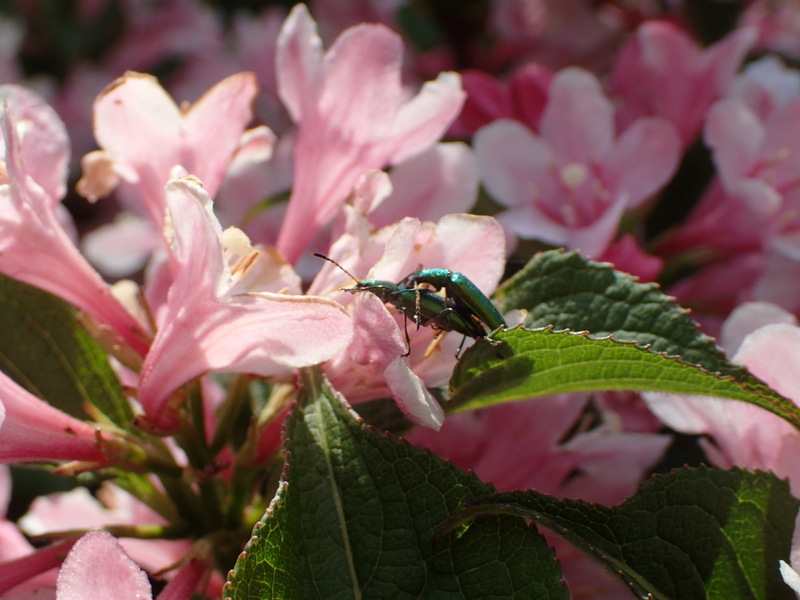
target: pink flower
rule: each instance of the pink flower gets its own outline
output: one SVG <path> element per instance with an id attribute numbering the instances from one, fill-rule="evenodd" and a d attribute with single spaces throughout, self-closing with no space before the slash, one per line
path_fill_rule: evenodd
<path id="1" fill-rule="evenodd" d="M 64 192 L 68 159 L 68 143 L 63 126 L 55 113 L 35 94 L 17 86 L 3 86 L 0 90 L 2 128 L 5 151 L 4 170 L 0 182 L 0 271 L 63 298 L 85 312 L 116 338 L 114 342 L 126 344 L 141 354 L 145 353 L 147 336 L 135 320 L 111 294 L 111 290 L 80 254 L 62 225 L 66 215 L 59 203 Z"/>
<path id="2" fill-rule="evenodd" d="M 618 116 L 620 125 L 626 127 L 642 117 L 655 115 L 664 117 L 675 125 L 684 146 L 691 144 L 697 135 L 708 107 L 727 91 L 744 57 L 755 41 L 755 31 L 751 29 L 739 29 L 706 50 L 701 49 L 681 30 L 668 22 L 648 21 L 637 30 L 636 34 L 620 52 L 616 60 L 612 77 L 612 88 L 623 102 Z"/>
<path id="3" fill-rule="evenodd" d="M 8 466 L 2 465 L 0 469 L 0 589 L 3 593 L 12 588 L 17 592 L 51 586 L 55 581 L 55 568 L 60 562 L 59 554 L 68 551 L 69 544 L 57 544 L 36 552 L 15 523 L 6 519 L 6 511 L 11 495 L 11 478 Z"/>
<path id="4" fill-rule="evenodd" d="M 298 124 L 293 188 L 287 214 L 276 247 L 293 264 L 313 238 L 336 214 L 353 186 L 364 172 L 400 162 L 424 150 L 438 140 L 458 113 L 464 98 L 457 73 L 443 73 L 435 81 L 426 83 L 418 95 L 409 99 L 399 80 L 403 48 L 399 37 L 382 25 L 360 25 L 344 32 L 323 56 L 322 43 L 316 32 L 316 26 L 304 5 L 298 5 L 291 12 L 285 23 L 278 42 L 277 73 L 280 95 L 293 120 Z"/>
<path id="5" fill-rule="evenodd" d="M 729 198 L 727 203 L 740 212 L 747 228 L 747 237 L 754 241 L 763 261 L 763 270 L 752 290 L 753 298 L 772 301 L 794 310 L 800 307 L 800 288 L 792 284 L 800 270 L 800 219 L 797 214 L 800 207 L 800 148 L 798 124 L 800 120 L 800 98 L 794 98 L 762 118 L 741 100 L 725 99 L 715 104 L 709 112 L 706 129 L 706 139 L 712 149 L 724 192 Z M 723 240 L 729 232 L 717 225 L 718 235 L 713 238 Z"/>
<path id="6" fill-rule="evenodd" d="M 94 531 L 86 534 L 78 540 L 70 551 L 60 570 L 56 587 L 56 600 L 84 600 L 88 598 L 102 598 L 117 600 L 139 600 L 152 599 L 152 593 L 147 574 L 134 562 L 130 559 L 112 535 L 103 531 Z"/>
<path id="7" fill-rule="evenodd" d="M 676 430 L 688 433 L 709 435 L 713 441 L 701 441 L 711 462 L 723 468 L 734 466 L 773 471 L 778 477 L 787 477 L 796 496 L 800 490 L 800 466 L 796 460 L 800 449 L 800 435 L 789 423 L 757 406 L 736 401 L 711 398 L 648 393 L 644 395 L 650 407 L 663 422 Z M 780 393 L 796 402 L 800 401 L 800 375 L 795 367 L 800 351 L 800 329 L 793 322 L 792 316 L 774 308 L 766 308 L 759 303 L 740 306 L 733 314 L 723 332 L 723 346 L 734 348 L 742 340 L 732 360 L 748 367 L 750 371 Z M 751 332 L 743 337 L 746 330 Z"/>
<path id="8" fill-rule="evenodd" d="M 646 282 L 655 281 L 664 265 L 664 261 L 658 257 L 646 254 L 639 246 L 632 235 L 625 235 L 606 249 L 596 260 L 613 263 L 615 269 L 632 274 L 638 277 L 640 281 Z"/>
<path id="9" fill-rule="evenodd" d="M 106 195 L 122 180 L 130 184 L 127 194 L 132 210 L 144 210 L 158 229 L 163 222 L 164 212 L 163 190 L 174 166 L 180 165 L 188 173 L 201 179 L 210 197 L 216 193 L 247 125 L 252 117 L 251 105 L 256 93 L 256 82 L 252 74 L 242 73 L 228 77 L 213 87 L 193 105 L 178 106 L 151 75 L 129 72 L 108 86 L 98 97 L 94 105 L 95 137 L 102 150 L 86 155 L 83 160 L 84 175 L 78 185 L 79 192 L 91 199 Z"/>
<path id="10" fill-rule="evenodd" d="M 452 371 L 456 349 L 461 341 L 460 334 L 446 335 L 438 346 L 432 346 L 435 332 L 428 326 L 410 332 L 410 356 L 402 356 L 407 350 L 402 316 L 387 307 L 368 291 L 359 294 L 339 293 L 336 298 L 351 308 L 355 332 L 350 347 L 324 366 L 331 381 L 352 403 L 391 395 L 414 422 L 437 429 L 441 426 L 444 416 L 442 409 L 425 388 L 443 386 Z M 464 273 L 480 289 L 488 294 L 494 290 L 503 272 L 505 252 L 504 232 L 493 218 L 471 215 L 456 214 L 443 216 L 436 224 L 407 218 L 394 225 L 371 232 L 362 217 L 353 216 L 347 227 L 328 254 L 354 274 L 363 278 L 397 282 L 422 266 L 447 268 Z M 330 293 L 353 284 L 336 266 L 325 263 L 308 293 Z M 375 184 L 373 191 L 382 187 Z"/>
<path id="11" fill-rule="evenodd" d="M 159 328 L 141 372 L 139 398 L 148 416 L 158 428 L 168 431 L 179 425 L 176 401 L 171 395 L 176 389 L 193 378 L 210 371 L 245 372 L 268 376 L 286 374 L 292 369 L 316 364 L 332 357 L 348 343 L 352 334 L 350 319 L 335 302 L 321 298 L 257 291 L 251 286 L 239 286 L 249 271 L 259 272 L 261 261 L 270 258 L 253 251 L 251 256 L 245 256 L 244 267 L 232 273 L 223 251 L 222 230 L 212 213 L 210 197 L 194 179 L 171 180 L 166 189 L 168 220 L 173 230 L 169 267 L 173 273 L 165 305 L 157 317 Z M 239 230 L 229 230 L 227 241 L 240 247 L 249 244 Z M 280 281 L 279 272 L 268 269 L 265 275 L 273 284 Z"/>
<path id="12" fill-rule="evenodd" d="M 519 61 L 521 56 L 528 60 L 534 60 L 555 69 L 572 65 L 578 65 L 598 72 L 607 70 L 623 25 L 620 21 L 618 8 L 583 0 L 495 0 L 490 3 L 489 29 L 496 41 L 493 64 L 503 65 L 510 61 Z M 486 52 L 481 48 L 481 54 Z"/>
<path id="13" fill-rule="evenodd" d="M 103 437 L 95 428 L 64 413 L 31 394 L 0 372 L 0 461 L 5 463 L 31 461 L 84 461 L 104 465 L 109 462 L 109 458 L 103 451 Z"/>
<path id="14" fill-rule="evenodd" d="M 558 73 L 551 84 L 548 102 L 540 123 L 541 134 L 537 135 L 519 123 L 501 120 L 485 127 L 476 134 L 474 144 L 486 186 L 497 200 L 510 208 L 498 217 L 509 230 L 524 238 L 535 238 L 554 245 L 564 245 L 592 256 L 600 254 L 612 240 L 623 212 L 639 205 L 665 183 L 675 170 L 679 158 L 680 144 L 673 127 L 662 118 L 647 118 L 636 121 L 618 137 L 614 133 L 613 105 L 603 94 L 596 78 L 582 69 L 568 68 Z"/>
<path id="15" fill-rule="evenodd" d="M 765 119 L 777 108 L 786 104 L 800 95 L 800 72 L 790 68 L 777 57 L 772 55 L 768 55 L 748 64 L 740 75 L 735 79 L 726 97 L 740 99 L 757 114 L 760 118 Z"/>
<path id="16" fill-rule="evenodd" d="M 31 552 L 14 560 L 0 563 L 0 589 L 4 592 L 13 589 L 14 593 L 2 597 L 17 600 L 26 600 L 32 598 L 54 598 L 54 595 L 49 595 L 42 590 L 50 590 L 54 587 L 56 575 L 55 571 L 63 561 L 64 555 L 74 544 L 75 540 L 71 540 L 53 544 Z"/>
<path id="17" fill-rule="evenodd" d="M 109 526 L 140 525 L 167 525 L 165 519 L 140 500 L 107 482 L 101 485 L 94 495 L 82 486 L 73 490 L 36 497 L 29 510 L 18 522 L 19 526 L 27 535 L 34 536 L 64 531 L 98 529 Z M 153 573 L 170 570 L 190 550 L 190 541 L 184 540 L 122 538 L 119 543 L 128 555 L 144 568 Z"/>
<path id="18" fill-rule="evenodd" d="M 534 131 L 538 130 L 539 122 L 546 105 L 549 87 L 553 76 L 552 71 L 543 65 L 532 63 L 513 71 L 507 86 L 483 71 L 467 70 L 462 73 L 462 81 L 467 97 L 463 108 L 452 130 L 452 134 L 466 137 L 472 135 L 479 129 L 497 119 L 510 119 L 519 121 Z"/>
<path id="19" fill-rule="evenodd" d="M 800 7 L 794 2 L 776 2 L 769 0 L 755 0 L 748 4 L 746 9 L 740 20 L 745 25 L 752 26 L 758 30 L 758 49 L 763 52 L 769 52 L 789 57 L 793 59 L 800 56 Z"/>
<path id="20" fill-rule="evenodd" d="M 412 217 L 425 221 L 435 221 L 448 214 L 468 211 L 476 201 L 479 183 L 479 170 L 476 157 L 468 145 L 459 142 L 436 144 L 420 154 L 394 167 L 391 173 L 391 192 L 369 215 L 370 222 L 379 227 L 395 223 L 406 217 Z"/>
<path id="21" fill-rule="evenodd" d="M 533 488 L 541 492 L 559 496 L 578 497 L 587 501 L 615 504 L 634 492 L 646 469 L 657 461 L 670 442 L 670 437 L 658 434 L 626 432 L 620 429 L 616 418 L 608 419 L 600 427 L 568 437 L 586 406 L 589 397 L 582 395 L 560 395 L 552 397 L 495 406 L 483 411 L 473 411 L 450 416 L 438 434 L 428 430 L 417 430 L 408 437 L 411 442 L 431 449 L 438 455 L 453 460 L 461 469 L 474 470 L 483 481 L 492 482 L 500 491 Z"/>
<path id="22" fill-rule="evenodd" d="M 800 118 L 800 97 L 785 104 L 763 120 L 740 100 L 726 99 L 716 103 L 709 112 L 705 133 L 706 140 L 714 152 L 714 159 L 723 185 L 727 192 L 745 204 L 756 217 L 776 217 L 783 222 L 800 204 L 800 138 L 798 138 Z"/>
<path id="23" fill-rule="evenodd" d="M 579 426 L 588 402 L 588 396 L 575 394 L 557 396 L 494 406 L 481 411 L 471 411 L 450 416 L 439 432 L 417 429 L 408 436 L 408 440 L 452 461 L 462 469 L 475 472 L 483 481 L 491 482 L 501 491 L 532 489 L 560 497 L 569 497 L 615 505 L 634 492 L 639 481 L 662 454 L 670 442 L 670 436 L 625 431 L 620 428 L 618 417 L 601 412 L 602 424 L 585 432 Z M 604 575 L 598 565 L 553 534 L 549 539 L 555 547 L 573 598 L 622 598 L 625 593 L 620 580 Z"/>

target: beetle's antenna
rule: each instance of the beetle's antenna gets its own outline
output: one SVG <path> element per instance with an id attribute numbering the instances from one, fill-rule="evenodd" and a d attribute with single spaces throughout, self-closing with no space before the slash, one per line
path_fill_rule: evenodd
<path id="1" fill-rule="evenodd" d="M 352 279 L 357 282 L 360 280 L 352 274 L 337 262 L 331 258 L 320 253 L 314 252 L 312 255 L 327 261 L 333 264 L 341 270 L 346 274 Z"/>

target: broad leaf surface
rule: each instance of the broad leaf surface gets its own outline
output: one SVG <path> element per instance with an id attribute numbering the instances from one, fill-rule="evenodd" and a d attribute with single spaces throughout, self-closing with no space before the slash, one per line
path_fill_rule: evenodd
<path id="1" fill-rule="evenodd" d="M 792 600 L 794 595 L 779 575 L 778 561 L 789 556 L 792 535 L 800 501 L 791 496 L 787 483 L 768 473 L 685 468 L 667 475 L 658 476 L 644 483 L 635 496 L 619 506 L 611 508 L 574 500 L 562 500 L 531 491 L 496 494 L 470 507 L 449 523 L 453 526 L 483 515 L 514 514 L 551 529 L 605 564 L 628 584 L 636 597 L 658 600 Z"/>
<path id="2" fill-rule="evenodd" d="M 29 391 L 76 418 L 86 419 L 84 405 L 91 404 L 115 424 L 124 428 L 129 428 L 134 415 L 104 351 L 85 331 L 78 323 L 74 309 L 63 301 L 39 289 L 4 276 L 0 276 L 0 346 L 0 369 Z"/>
<path id="3" fill-rule="evenodd" d="M 609 264 L 593 262 L 574 252 L 549 251 L 538 254 L 494 294 L 501 310 L 523 309 L 527 312 L 523 325 L 530 329 L 552 326 L 556 330 L 587 331 L 591 337 L 602 338 L 612 334 L 615 340 L 634 342 L 637 346 L 676 357 L 685 362 L 701 366 L 709 372 L 734 373 L 739 368 L 730 363 L 712 338 L 702 333 L 688 311 L 675 303 L 674 299 L 662 293 L 656 283 L 640 284 L 633 276 L 614 270 Z"/>
<path id="4" fill-rule="evenodd" d="M 476 344 L 466 352 L 457 366 L 450 381 L 450 410 L 474 409 L 493 404 L 564 392 L 611 390 L 656 391 L 722 397 L 756 404 L 782 417 L 800 429 L 800 408 L 743 371 L 735 377 L 710 373 L 699 367 L 641 349 L 632 343 L 617 342 L 615 337 L 611 339 L 598 339 L 566 331 L 556 332 L 549 328 L 532 331 L 516 328 L 495 333 L 496 345 L 483 341 Z"/>
<path id="5" fill-rule="evenodd" d="M 568 596 L 552 553 L 535 530 L 518 519 L 506 516 L 486 519 L 434 544 L 434 537 L 442 522 L 469 501 L 492 492 L 492 488 L 436 457 L 364 425 L 314 371 L 305 372 L 302 399 L 287 422 L 287 471 L 279 492 L 229 576 L 225 597 L 237 600 L 308 598 L 526 598 L 567 600 Z"/>

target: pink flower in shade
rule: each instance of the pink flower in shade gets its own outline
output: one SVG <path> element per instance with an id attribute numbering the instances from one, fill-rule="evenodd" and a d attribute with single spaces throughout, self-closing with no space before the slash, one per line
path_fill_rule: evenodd
<path id="1" fill-rule="evenodd" d="M 649 21 L 638 28 L 636 34 L 618 54 L 611 79 L 611 87 L 622 103 L 618 116 L 618 123 L 625 128 L 644 116 L 662 116 L 675 124 L 684 147 L 690 145 L 697 136 L 707 110 L 714 101 L 723 96 L 730 86 L 743 59 L 755 41 L 756 34 L 753 29 L 739 29 L 706 50 L 702 50 L 687 34 L 670 23 L 658 21 Z"/>
<path id="2" fill-rule="evenodd" d="M 392 190 L 380 204 L 369 213 L 370 222 L 379 227 L 395 223 L 406 217 L 414 217 L 424 221 L 435 221 L 448 214 L 468 211 L 474 204 L 477 198 L 480 180 L 477 159 L 469 146 L 460 142 L 436 144 L 420 154 L 394 167 L 391 174 Z"/>
<path id="3" fill-rule="evenodd" d="M 88 598 L 103 598 L 111 600 L 141 600 L 152 599 L 152 591 L 147 575 L 124 551 L 112 535 L 103 531 L 94 531 L 86 534 L 79 539 L 70 551 L 60 570 L 56 586 L 56 600 L 84 600 Z"/>
<path id="4" fill-rule="evenodd" d="M 768 55 L 748 64 L 734 81 L 726 97 L 742 100 L 760 119 L 765 119 L 777 109 L 800 96 L 800 72 L 788 67 L 778 56 Z"/>
<path id="5" fill-rule="evenodd" d="M 588 403 L 588 396 L 576 394 L 556 396 L 496 406 L 482 411 L 473 411 L 450 416 L 440 431 L 416 430 L 407 437 L 412 443 L 430 448 L 438 455 L 452 460 L 462 469 L 475 471 L 482 480 L 490 482 L 502 491 L 532 488 L 551 495 L 571 497 L 607 504 L 615 504 L 632 494 L 649 467 L 657 461 L 670 442 L 670 436 L 621 430 L 618 418 L 609 418 L 599 427 L 570 436 Z"/>
<path id="6" fill-rule="evenodd" d="M 55 113 L 35 94 L 17 86 L 1 86 L 0 91 L 0 126 L 3 132 L 4 152 L 3 171 L 0 176 L 0 271 L 6 274 L 59 296 L 78 307 L 97 322 L 118 343 L 127 345 L 140 354 L 145 354 L 147 336 L 135 320 L 112 295 L 111 290 L 80 254 L 62 225 L 66 214 L 59 202 L 64 192 L 68 159 L 68 143 L 63 126 Z"/>
<path id="7" fill-rule="evenodd" d="M 292 369 L 316 364 L 330 358 L 347 345 L 352 334 L 351 321 L 340 305 L 328 299 L 259 291 L 238 284 L 250 270 L 258 271 L 260 260 L 256 251 L 243 262 L 245 266 L 232 273 L 223 251 L 222 230 L 212 212 L 210 197 L 194 179 L 171 180 L 166 189 L 168 220 L 173 232 L 168 266 L 173 273 L 165 305 L 158 318 L 158 332 L 141 371 L 139 398 L 149 419 L 160 429 L 170 431 L 179 425 L 177 400 L 171 394 L 181 385 L 206 372 L 218 371 L 251 373 L 266 376 L 285 374 Z M 241 247 L 244 235 L 236 230 L 228 230 L 226 240 L 233 240 Z M 273 274 L 272 281 L 281 280 Z"/>
<path id="8" fill-rule="evenodd" d="M 551 85 L 548 101 L 540 123 L 541 134 L 535 134 L 520 123 L 504 120 L 497 121 L 481 129 L 475 136 L 474 145 L 482 170 L 483 180 L 491 194 L 508 208 L 498 219 L 511 231 L 524 238 L 534 238 L 556 245 L 564 245 L 593 257 L 604 251 L 615 236 L 618 223 L 625 210 L 635 208 L 666 183 L 676 168 L 680 152 L 680 143 L 672 125 L 658 117 L 640 119 L 619 135 L 615 136 L 613 106 L 603 94 L 598 80 L 592 75 L 575 67 L 558 72 Z"/>
<path id="9" fill-rule="evenodd" d="M 441 426 L 444 416 L 441 408 L 425 388 L 445 385 L 453 367 L 455 352 L 462 338 L 459 334 L 447 334 L 438 346 L 432 346 L 435 333 L 429 326 L 417 330 L 409 323 L 410 356 L 401 356 L 407 352 L 403 319 L 394 309 L 390 309 L 369 292 L 355 294 L 339 293 L 336 298 L 351 309 L 355 331 L 353 340 L 347 349 L 325 365 L 326 372 L 334 385 L 352 401 L 357 402 L 390 395 L 414 422 L 437 429 Z M 494 219 L 472 215 L 457 214 L 443 216 L 437 223 L 423 222 L 410 218 L 372 232 L 363 217 L 352 215 L 347 227 L 328 254 L 352 273 L 363 278 L 397 282 L 421 266 L 446 268 L 464 273 L 487 295 L 494 290 L 503 272 L 505 252 L 504 232 Z M 309 289 L 309 293 L 330 294 L 353 283 L 341 271 L 326 263 Z M 386 193 L 382 186 L 372 181 L 371 192 Z"/>
<path id="10" fill-rule="evenodd" d="M 669 293 L 677 298 L 680 304 L 692 310 L 694 319 L 701 324 L 702 330 L 710 335 L 717 336 L 724 321 L 737 306 L 743 302 L 753 300 L 753 291 L 765 269 L 764 258 L 761 253 L 752 252 L 738 255 L 705 266 L 697 272 L 682 279 L 669 289 Z"/>
<path id="11" fill-rule="evenodd" d="M 597 3 L 584 0 L 495 0 L 489 4 L 491 13 L 487 22 L 490 32 L 496 40 L 492 57 L 492 65 L 503 65 L 511 61 L 519 61 L 521 56 L 528 60 L 534 60 L 555 69 L 572 65 L 583 66 L 597 72 L 606 71 L 611 60 L 624 25 L 614 7 L 609 9 L 605 3 Z"/>
<path id="12" fill-rule="evenodd" d="M 286 217 L 276 247 L 293 264 L 320 230 L 330 222 L 359 178 L 364 172 L 400 162 L 428 148 L 442 135 L 460 110 L 464 97 L 457 73 L 442 73 L 435 81 L 426 83 L 417 96 L 410 99 L 400 80 L 403 48 L 400 37 L 382 25 L 359 25 L 344 32 L 323 56 L 322 43 L 316 32 L 316 25 L 304 5 L 298 5 L 290 13 L 279 36 L 276 66 L 280 95 L 292 118 L 298 126 L 293 188 Z"/>
<path id="13" fill-rule="evenodd" d="M 57 575 L 56 569 L 62 564 L 65 555 L 74 544 L 76 540 L 65 540 L 28 553 L 14 560 L 0 563 L 0 589 L 3 593 L 13 589 L 12 593 L 2 595 L 4 599 L 14 600 L 47 599 L 56 597 L 48 592 L 54 589 Z"/>
<path id="14" fill-rule="evenodd" d="M 55 569 L 59 564 L 62 556 L 69 548 L 68 544 L 57 544 L 41 550 L 36 553 L 34 548 L 19 529 L 16 523 L 6 520 L 6 511 L 11 495 L 11 479 L 9 468 L 3 464 L 0 468 L 0 589 L 3 593 L 12 588 L 18 593 L 28 590 L 54 586 L 56 573 Z"/>
<path id="15" fill-rule="evenodd" d="M 641 282 L 654 282 L 664 266 L 664 261 L 659 257 L 646 254 L 640 247 L 632 235 L 625 235 L 606 249 L 596 260 L 612 263 L 617 270 L 629 273 L 638 277 Z"/>
<path id="16" fill-rule="evenodd" d="M 755 0 L 749 3 L 740 20 L 742 24 L 756 28 L 758 32 L 758 49 L 763 52 L 787 56 L 793 59 L 800 57 L 800 6 L 795 2 L 777 2 L 773 0 Z"/>
<path id="17" fill-rule="evenodd" d="M 109 483 L 103 483 L 94 495 L 81 486 L 72 490 L 37 497 L 30 506 L 29 510 L 18 522 L 19 527 L 29 536 L 47 535 L 51 533 L 77 530 L 100 529 L 105 527 L 131 525 L 167 525 L 165 519 L 138 499 Z M 189 540 L 174 540 L 122 538 L 120 544 L 128 555 L 146 570 L 153 573 L 171 570 L 187 553 L 191 546 Z"/>
<path id="18" fill-rule="evenodd" d="M 585 432 L 578 426 L 588 403 L 588 395 L 562 395 L 522 402 L 493 406 L 481 411 L 466 412 L 450 416 L 439 432 L 417 428 L 407 438 L 415 445 L 426 447 L 438 455 L 451 460 L 462 469 L 475 472 L 483 481 L 491 482 L 501 491 L 532 489 L 560 497 L 569 497 L 615 505 L 635 492 L 637 485 L 653 464 L 657 462 L 670 442 L 670 437 L 651 433 L 638 433 L 621 430 L 618 418 L 602 411 L 602 425 Z M 553 534 L 548 540 L 554 544 L 573 598 L 624 598 L 624 585 L 618 580 L 605 574 L 599 565 Z"/>
<path id="19" fill-rule="evenodd" d="M 116 187 L 121 180 L 131 185 L 123 196 L 129 200 L 129 207 L 135 211 L 144 209 L 158 231 L 163 223 L 164 211 L 163 191 L 173 168 L 178 165 L 203 181 L 209 196 L 215 195 L 237 148 L 246 126 L 252 118 L 251 105 L 257 90 L 254 76 L 247 72 L 228 77 L 213 87 L 195 104 L 178 106 L 152 75 L 129 72 L 108 86 L 96 99 L 94 109 L 95 137 L 102 150 L 87 154 L 82 161 L 84 173 L 77 186 L 80 193 L 91 199 L 104 196 Z"/>
<path id="20" fill-rule="evenodd" d="M 753 214 L 746 210 L 742 210 L 741 202 L 726 192 L 719 178 L 715 178 L 689 217 L 682 223 L 681 227 L 674 230 L 657 245 L 658 254 L 667 256 L 689 251 L 701 256 L 706 260 L 714 260 L 736 258 L 743 254 L 758 252 L 762 249 L 763 228 L 754 226 Z"/>
<path id="21" fill-rule="evenodd" d="M 467 96 L 463 109 L 450 131 L 454 135 L 466 137 L 474 134 L 477 130 L 495 120 L 502 119 L 516 120 L 526 125 L 533 131 L 538 131 L 539 122 L 547 102 L 548 91 L 553 75 L 552 71 L 543 65 L 531 63 L 514 71 L 510 77 L 508 83 L 504 84 L 483 71 L 469 70 L 462 72 L 462 83 Z"/>
<path id="22" fill-rule="evenodd" d="M 776 226 L 786 227 L 787 216 L 792 216 L 800 205 L 800 128 L 800 98 L 796 98 L 775 110 L 766 119 L 761 119 L 742 100 L 730 99 L 721 100 L 712 107 L 708 114 L 705 137 L 712 150 L 721 181 L 727 193 L 742 201 L 754 216 L 781 221 L 765 232 L 767 236 L 776 234 Z M 762 225 L 753 225 L 758 229 L 763 229 Z M 795 217 L 794 228 L 799 226 Z"/>
<path id="23" fill-rule="evenodd" d="M 777 476 L 788 478 L 794 495 L 800 494 L 800 465 L 796 459 L 800 450 L 800 435 L 789 423 L 757 406 L 735 401 L 712 398 L 647 393 L 644 396 L 650 407 L 665 424 L 681 432 L 708 435 L 712 440 L 700 440 L 711 462 L 723 468 L 735 466 L 773 471 Z M 722 345 L 734 353 L 733 361 L 747 366 L 750 371 L 784 396 L 796 402 L 800 401 L 800 377 L 796 365 L 800 352 L 800 330 L 795 323 L 793 316 L 773 306 L 757 303 L 743 305 L 733 313 L 723 329 Z"/>
<path id="24" fill-rule="evenodd" d="M 104 465 L 108 463 L 110 457 L 103 452 L 104 439 L 95 428 L 64 413 L 31 394 L 0 372 L 0 462 L 6 463 L 30 461 L 84 461 Z"/>
<path id="25" fill-rule="evenodd" d="M 724 99 L 715 104 L 709 112 L 705 133 L 707 142 L 712 149 L 726 203 L 743 215 L 735 221 L 745 221 L 747 237 L 754 243 L 763 263 L 763 270 L 751 292 L 754 299 L 773 301 L 793 310 L 800 308 L 800 289 L 791 283 L 796 280 L 800 267 L 800 155 L 799 129 L 800 115 L 800 98 L 794 98 L 761 117 L 740 99 Z M 728 233 L 718 225 L 716 239 L 723 240 Z"/>

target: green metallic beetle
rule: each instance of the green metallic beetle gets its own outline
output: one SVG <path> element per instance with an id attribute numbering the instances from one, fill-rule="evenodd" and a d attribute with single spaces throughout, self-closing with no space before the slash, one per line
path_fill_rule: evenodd
<path id="1" fill-rule="evenodd" d="M 444 289 L 446 299 L 458 313 L 464 316 L 472 316 L 476 318 L 488 328 L 490 332 L 507 326 L 506 321 L 490 300 L 465 276 L 461 273 L 439 268 L 419 270 L 407 276 L 397 284 L 400 288 L 420 290 L 420 292 L 429 288 L 419 288 L 420 284 L 430 286 L 437 291 Z"/>

